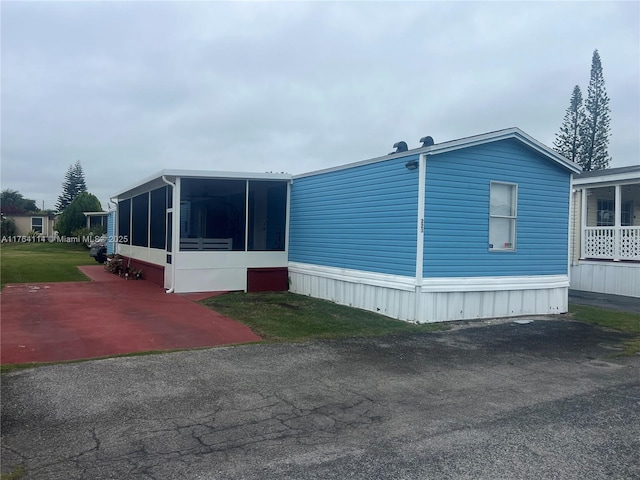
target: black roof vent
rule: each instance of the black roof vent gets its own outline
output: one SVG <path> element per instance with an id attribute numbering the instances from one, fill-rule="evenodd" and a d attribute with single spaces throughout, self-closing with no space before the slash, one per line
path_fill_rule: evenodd
<path id="1" fill-rule="evenodd" d="M 408 151 L 408 147 L 406 142 L 402 141 L 398 141 L 400 142 L 396 142 L 393 146 L 393 148 L 397 148 L 395 152 L 390 152 L 389 155 Z"/>
<path id="2" fill-rule="evenodd" d="M 432 137 L 430 136 L 426 136 L 422 138 L 421 137 L 420 142 L 422 142 L 422 147 L 426 147 L 434 145 L 434 141 Z"/>

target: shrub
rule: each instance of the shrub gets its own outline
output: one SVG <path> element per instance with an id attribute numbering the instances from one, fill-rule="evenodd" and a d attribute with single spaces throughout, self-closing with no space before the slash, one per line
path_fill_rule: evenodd
<path id="1" fill-rule="evenodd" d="M 16 235 L 17 229 L 16 225 L 13 219 L 8 219 L 3 217 L 1 220 L 0 230 L 1 236 L 5 237 L 11 237 Z"/>
<path id="2" fill-rule="evenodd" d="M 97 197 L 87 192 L 82 192 L 66 207 L 60 216 L 57 224 L 57 228 L 60 234 L 66 236 L 71 236 L 73 232 L 86 226 L 86 218 L 83 212 L 89 212 L 102 211 L 101 204 Z"/>

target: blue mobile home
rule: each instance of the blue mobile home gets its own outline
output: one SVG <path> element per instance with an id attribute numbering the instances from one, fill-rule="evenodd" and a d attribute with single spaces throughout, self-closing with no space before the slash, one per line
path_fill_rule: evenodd
<path id="1" fill-rule="evenodd" d="M 289 260 L 288 265 L 291 291 L 381 313 L 399 319 L 423 322 L 566 312 L 568 307 L 568 240 L 571 176 L 581 168 L 515 127 L 485 134 L 427 146 L 325 170 L 294 176 L 291 193 Z"/>

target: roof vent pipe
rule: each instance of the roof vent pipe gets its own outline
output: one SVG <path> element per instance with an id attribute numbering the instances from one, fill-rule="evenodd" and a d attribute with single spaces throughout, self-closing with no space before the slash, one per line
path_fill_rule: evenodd
<path id="1" fill-rule="evenodd" d="M 432 137 L 430 136 L 425 136 L 420 139 L 420 142 L 422 142 L 422 147 L 426 147 L 434 145 L 434 141 Z"/>
<path id="2" fill-rule="evenodd" d="M 400 142 L 396 142 L 393 146 L 393 148 L 397 148 L 395 152 L 390 152 L 389 155 L 408 151 L 408 147 L 406 142 L 402 141 L 398 141 Z"/>

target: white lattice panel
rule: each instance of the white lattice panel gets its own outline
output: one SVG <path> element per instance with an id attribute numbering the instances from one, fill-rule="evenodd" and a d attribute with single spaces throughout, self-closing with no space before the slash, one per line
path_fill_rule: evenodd
<path id="1" fill-rule="evenodd" d="M 629 227 L 625 228 L 623 227 L 620 232 L 620 259 L 625 259 L 640 260 L 640 228 L 636 227 Z"/>
<path id="2" fill-rule="evenodd" d="M 585 257 L 590 258 L 614 258 L 615 230 L 612 228 L 600 228 L 596 229 L 588 228 L 585 231 Z"/>

